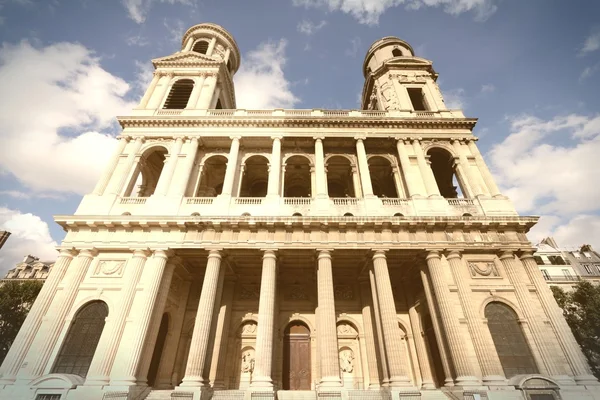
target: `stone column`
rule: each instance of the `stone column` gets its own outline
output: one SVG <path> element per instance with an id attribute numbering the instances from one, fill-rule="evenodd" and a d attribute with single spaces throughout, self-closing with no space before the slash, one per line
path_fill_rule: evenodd
<path id="1" fill-rule="evenodd" d="M 369 277 L 372 296 L 373 312 L 373 318 L 375 322 L 377 350 L 379 351 L 379 357 L 381 369 L 381 379 L 382 385 L 386 387 L 389 386 L 390 380 L 387 353 L 385 348 L 381 317 L 374 271 L 373 271 L 372 267 L 369 271 Z"/>
<path id="2" fill-rule="evenodd" d="M 487 385 L 506 385 L 507 383 L 500 361 L 496 352 L 490 351 L 493 347 L 493 342 L 488 330 L 484 326 L 482 319 L 477 313 L 474 307 L 474 303 L 471 298 L 471 289 L 462 272 L 467 269 L 461 258 L 461 253 L 457 250 L 451 250 L 446 256 L 451 268 L 454 279 L 458 289 L 458 293 L 461 304 L 468 327 L 470 335 L 483 375 L 483 383 Z"/>
<path id="3" fill-rule="evenodd" d="M 109 194 L 121 195 L 126 180 L 130 177 L 132 168 L 134 164 L 136 157 L 140 150 L 145 140 L 145 137 L 137 137 L 134 142 L 133 147 L 128 155 L 124 166 L 120 172 L 120 176 L 113 174 L 110 179 L 105 191 Z"/>
<path id="4" fill-rule="evenodd" d="M 398 139 L 396 145 L 397 143 L 397 149 L 398 155 L 400 162 L 400 168 L 404 175 L 407 187 L 408 193 L 408 197 L 418 196 L 422 195 L 419 190 L 421 186 L 416 183 L 413 177 L 414 172 L 408 156 L 405 143 L 403 139 Z"/>
<path id="5" fill-rule="evenodd" d="M 211 374 L 210 378 L 213 389 L 222 390 L 226 389 L 225 383 L 226 361 L 231 315 L 233 300 L 235 285 L 235 281 L 225 281 L 224 284 L 221 307 L 219 312 L 215 336 L 220 338 L 215 348 L 211 362 Z"/>
<path id="6" fill-rule="evenodd" d="M 562 311 L 556 302 L 550 289 L 542 276 L 536 263 L 533 258 L 533 254 L 529 251 L 524 251 L 521 256 L 521 260 L 527 273 L 537 292 L 540 301 L 557 336 L 559 342 L 575 376 L 574 377 L 575 381 L 580 385 L 598 385 L 598 381 L 592 374 L 586 359 L 581 350 L 564 318 Z M 535 323 L 537 332 L 533 336 L 542 335 L 541 328 L 540 318 L 530 314 L 532 310 L 527 306 L 521 307 L 532 327 Z M 507 265 L 513 269 L 516 263 L 515 259 L 507 253 L 502 255 L 503 264 L 507 269 Z M 550 362 L 548 366 L 549 372 L 552 375 L 558 372 L 556 367 Z M 548 350 L 544 348 L 543 359 L 550 361 L 551 359 L 548 354 Z M 517 291 L 517 282 L 513 281 L 513 282 Z M 539 340 L 544 341 L 543 336 L 539 336 Z M 525 286 L 522 282 L 519 286 Z"/>
<path id="7" fill-rule="evenodd" d="M 399 168 L 397 167 L 393 167 L 392 170 L 393 179 L 395 184 L 396 189 L 398 198 L 399 198 L 403 199 L 408 197 L 405 195 Z"/>
<path id="8" fill-rule="evenodd" d="M 163 250 L 155 250 L 152 258 L 144 268 L 141 280 L 144 285 L 144 291 L 139 294 L 142 304 L 136 316 L 129 316 L 137 320 L 127 334 L 127 343 L 121 343 L 120 350 L 127 349 L 124 353 L 118 354 L 110 374 L 110 386 L 133 386 L 137 384 L 144 351 L 152 321 L 154 310 L 158 303 L 157 298 L 162 295 L 160 291 L 164 280 L 170 282 L 174 267 L 172 263 L 167 264 L 169 256 L 168 252 Z"/>
<path id="9" fill-rule="evenodd" d="M 422 149 L 420 141 L 415 139 L 412 143 L 414 151 L 417 157 L 417 160 L 423 181 L 424 181 L 426 190 L 428 196 L 441 196 L 441 195 L 432 170 L 425 156 L 423 149 Z"/>
<path id="10" fill-rule="evenodd" d="M 207 76 L 205 81 L 205 85 L 202 89 L 196 109 L 208 109 L 212 100 L 215 88 L 217 81 L 217 77 L 216 73 L 212 73 Z"/>
<path id="11" fill-rule="evenodd" d="M 360 282 L 363 324 L 364 328 L 366 349 L 368 366 L 369 385 L 368 389 L 375 389 L 380 387 L 380 382 L 376 342 L 374 332 L 374 322 L 372 316 L 373 310 L 369 284 L 369 280 L 363 279 Z"/>
<path id="12" fill-rule="evenodd" d="M 352 166 L 352 172 L 354 191 L 354 197 L 358 198 L 362 198 L 363 196 L 361 185 L 360 177 L 359 174 L 358 169 L 356 166 Z"/>
<path id="13" fill-rule="evenodd" d="M 195 83 L 191 94 L 185 109 L 196 109 L 198 104 L 199 98 L 203 89 L 204 84 L 206 79 L 206 74 L 202 74 L 199 78 L 199 81 Z"/>
<path id="14" fill-rule="evenodd" d="M 444 278 L 444 274 L 439 252 L 437 251 L 430 251 L 426 259 L 429 270 L 434 291 L 437 299 L 443 325 L 448 341 L 450 353 L 457 374 L 456 381 L 457 385 L 479 385 L 479 381 L 469 359 L 465 346 L 465 342 L 460 329 L 459 323 L 454 311 L 448 285 Z"/>
<path id="15" fill-rule="evenodd" d="M 368 197 L 373 196 L 373 192 L 368 162 L 365 148 L 363 138 L 357 136 L 356 140 L 356 144 L 358 164 L 362 186 L 362 190 L 364 197 Z"/>
<path id="16" fill-rule="evenodd" d="M 275 316 L 275 307 L 277 272 L 277 262 L 275 250 L 265 250 L 263 257 L 262 275 L 261 280 L 259 306 L 258 321 L 256 342 L 255 363 L 251 387 L 254 388 L 269 389 L 273 389 L 272 371 L 273 347 Z"/>
<path id="17" fill-rule="evenodd" d="M 198 138 L 194 137 L 190 139 L 189 148 L 185 159 L 183 165 L 182 171 L 180 171 L 180 175 L 171 187 L 168 193 L 173 196 L 184 196 L 189 183 L 189 182 L 194 165 L 198 149 L 199 142 Z"/>
<path id="18" fill-rule="evenodd" d="M 375 279 L 380 312 L 384 343 L 387 356 L 391 387 L 408 387 L 412 386 L 411 381 L 408 375 L 406 349 L 401 342 L 400 333 L 401 331 L 398 325 L 397 316 L 385 252 L 384 250 L 375 250 L 373 256 L 373 270 L 375 275 Z"/>
<path id="19" fill-rule="evenodd" d="M 42 323 L 42 319 L 46 314 L 52 301 L 57 294 L 57 287 L 62 280 L 72 260 L 78 252 L 71 249 L 62 249 L 43 286 L 32 307 L 11 346 L 0 368 L 0 385 L 9 384 L 13 382 L 34 339 Z"/>
<path id="20" fill-rule="evenodd" d="M 216 38 L 212 38 L 209 44 L 206 54 L 209 56 L 211 56 L 213 51 L 216 44 Z"/>
<path id="21" fill-rule="evenodd" d="M 480 195 L 485 194 L 481 186 L 479 181 L 475 175 L 474 175 L 469 162 L 464 152 L 460 141 L 456 140 L 452 140 L 452 145 L 455 152 L 459 160 L 459 164 L 464 175 L 464 179 L 471 192 L 471 196 L 474 197 Z"/>
<path id="22" fill-rule="evenodd" d="M 96 185 L 92 194 L 98 196 L 102 195 L 115 171 L 120 157 L 131 138 L 127 136 L 120 136 L 117 138 L 118 144 L 117 148 L 114 152 L 102 176 Z"/>
<path id="23" fill-rule="evenodd" d="M 184 137 L 177 137 L 169 153 L 169 157 L 166 161 L 162 171 L 159 178 L 155 192 L 156 195 L 166 195 L 169 189 L 172 179 L 184 141 Z"/>
<path id="24" fill-rule="evenodd" d="M 271 157 L 271 161 L 269 169 L 268 186 L 267 196 L 279 196 L 280 179 L 281 163 L 281 137 L 273 137 L 272 153 Z"/>
<path id="25" fill-rule="evenodd" d="M 160 108 L 164 103 L 166 99 L 168 92 L 172 85 L 172 81 L 174 76 L 174 72 L 167 72 L 166 74 L 162 75 L 160 81 L 164 81 L 160 88 L 156 93 L 157 93 L 150 98 L 147 108 Z"/>
<path id="26" fill-rule="evenodd" d="M 143 109 L 147 106 L 150 99 L 153 94 L 160 79 L 162 75 L 162 73 L 155 71 L 153 74 L 153 78 L 151 82 L 149 87 L 142 98 L 138 107 L 135 108 L 139 109 Z"/>
<path id="27" fill-rule="evenodd" d="M 433 330 L 434 328 L 435 337 L 439 352 L 445 377 L 444 385 L 448 387 L 454 386 L 454 382 L 452 378 L 452 372 L 446 347 L 445 336 L 439 322 L 438 313 L 435 306 L 436 302 L 431 290 L 427 273 L 423 267 L 420 272 L 420 273 L 428 308 L 432 322 Z"/>
<path id="28" fill-rule="evenodd" d="M 316 190 L 317 188 L 316 196 L 312 197 L 328 197 L 326 185 L 327 177 L 326 178 L 324 159 L 324 152 L 322 138 L 318 136 L 315 140 L 315 158 Z"/>
<path id="29" fill-rule="evenodd" d="M 80 285 L 84 278 L 93 259 L 97 254 L 96 249 L 82 249 L 79 254 L 75 265 L 69 267 L 62 282 L 62 291 L 53 293 L 52 307 L 47 310 L 47 323 L 42 325 L 41 329 L 39 330 L 31 347 L 26 361 L 28 365 L 24 371 L 24 378 L 31 379 L 42 375 L 48 363 L 51 354 L 55 346 L 61 331 L 65 324 L 65 320 L 71 309 Z"/>
<path id="30" fill-rule="evenodd" d="M 429 361 L 429 357 L 425 343 L 424 334 L 420 322 L 420 318 L 413 300 L 413 304 L 409 307 L 409 317 L 414 337 L 414 341 L 417 354 L 419 369 L 421 373 L 422 381 L 422 389 L 435 389 L 435 385 L 433 380 L 432 369 Z"/>
<path id="31" fill-rule="evenodd" d="M 131 259 L 127 264 L 126 269 L 127 273 L 123 278 L 124 286 L 121 291 L 121 295 L 118 303 L 119 305 L 108 318 L 108 322 L 103 331 L 96 352 L 89 369 L 85 383 L 87 385 L 107 385 L 110 379 L 109 377 L 111 368 L 117 352 L 128 315 L 134 299 L 136 291 L 144 266 L 149 255 L 149 251 L 145 250 L 135 250 Z"/>
<path id="32" fill-rule="evenodd" d="M 239 135 L 234 137 L 231 137 L 232 141 L 228 158 L 226 172 L 224 179 L 223 187 L 222 192 L 223 195 L 231 196 L 232 194 L 236 168 L 238 160 L 239 149 L 240 145 L 240 139 Z"/>
<path id="33" fill-rule="evenodd" d="M 205 381 L 203 374 L 205 365 L 211 328 L 211 323 L 214 311 L 222 257 L 219 250 L 210 250 L 200 298 L 197 311 L 185 375 L 180 387 L 206 387 L 208 382 Z"/>
<path id="34" fill-rule="evenodd" d="M 502 196 L 499 189 L 496 184 L 494 179 L 487 166 L 482 156 L 473 140 L 469 140 L 467 143 L 469 149 L 471 153 L 475 158 L 476 164 L 489 191 L 491 195 L 495 197 Z"/>
<path id="35" fill-rule="evenodd" d="M 321 365 L 321 380 L 320 385 L 322 388 L 329 387 L 341 387 L 340 371 L 339 367 L 337 335 L 332 268 L 331 255 L 329 250 L 318 250 L 318 269 L 317 273 L 318 285 L 318 316 L 319 320 L 318 331 L 318 335 Z"/>

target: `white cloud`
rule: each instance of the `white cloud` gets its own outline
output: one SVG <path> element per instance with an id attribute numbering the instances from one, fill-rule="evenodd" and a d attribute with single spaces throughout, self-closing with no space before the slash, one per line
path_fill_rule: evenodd
<path id="1" fill-rule="evenodd" d="M 464 88 L 455 89 L 444 91 L 444 101 L 448 109 L 464 109 L 466 106 L 466 94 Z"/>
<path id="2" fill-rule="evenodd" d="M 316 24 L 309 20 L 302 20 L 302 21 L 298 23 L 297 29 L 299 32 L 309 36 L 316 33 L 317 32 L 324 27 L 327 23 L 325 20 L 320 21 L 318 24 Z"/>
<path id="3" fill-rule="evenodd" d="M 178 19 L 174 19 L 170 20 L 166 18 L 162 21 L 164 26 L 167 30 L 168 34 L 168 40 L 173 43 L 181 43 L 182 38 L 185 32 L 186 27 L 183 21 Z"/>
<path id="4" fill-rule="evenodd" d="M 511 134 L 500 143 L 494 146 L 488 155 L 493 169 L 504 194 L 511 198 L 520 213 L 543 215 L 541 224 L 532 231 L 531 238 L 540 239 L 544 236 L 553 235 L 561 244 L 570 245 L 596 240 L 600 245 L 600 211 L 600 188 L 597 184 L 600 167 L 600 116 L 572 115 L 558 116 L 548 120 L 544 120 L 528 115 L 521 116 L 511 119 Z"/>
<path id="5" fill-rule="evenodd" d="M 150 41 L 146 38 L 141 35 L 134 35 L 125 38 L 125 41 L 128 46 L 138 46 L 142 47 L 150 45 Z"/>
<path id="6" fill-rule="evenodd" d="M 167 3 L 172 5 L 177 3 L 190 6 L 193 5 L 193 2 L 189 0 L 121 0 L 126 9 L 130 18 L 139 24 L 145 22 L 148 13 L 154 3 L 158 2 L 163 3 Z"/>
<path id="7" fill-rule="evenodd" d="M 345 54 L 345 55 L 355 58 L 358 54 L 359 50 L 362 43 L 360 37 L 354 37 L 354 38 L 350 40 L 350 48 L 346 49 Z"/>
<path id="8" fill-rule="evenodd" d="M 0 276 L 4 276 L 7 271 L 12 268 L 28 254 L 38 257 L 43 261 L 55 261 L 57 254 L 55 247 L 57 244 L 50 236 L 48 225 L 37 216 L 30 213 L 22 213 L 16 210 L 9 209 L 5 207 L 0 207 L 0 230 L 5 230 L 11 232 L 11 235 L 0 251 Z"/>
<path id="9" fill-rule="evenodd" d="M 491 93 L 495 92 L 496 88 L 493 84 L 483 84 L 481 87 L 481 93 Z"/>
<path id="10" fill-rule="evenodd" d="M 457 15 L 467 12 L 474 12 L 476 20 L 482 21 L 490 17 L 497 9 L 492 0 L 291 0 L 295 6 L 314 7 L 320 7 L 328 9 L 330 11 L 341 11 L 351 15 L 362 24 L 374 25 L 378 24 L 379 18 L 387 9 L 401 5 L 405 5 L 407 9 L 415 10 L 424 7 L 443 7 L 444 11 L 452 15 Z"/>
<path id="11" fill-rule="evenodd" d="M 116 125 L 115 116 L 128 112 L 135 104 L 123 99 L 130 87 L 126 82 L 102 69 L 97 58 L 81 44 L 59 43 L 42 48 L 36 48 L 26 41 L 16 44 L 4 44 L 0 50 L 0 87 L 9 95 L 0 97 L 0 170 L 11 173 L 25 186 L 36 192 L 72 192 L 80 194 L 88 193 L 92 189 L 103 169 L 117 141 L 110 135 L 98 131 L 114 129 Z"/>
<path id="12" fill-rule="evenodd" d="M 580 55 L 584 55 L 588 53 L 593 52 L 599 49 L 600 49 L 600 31 L 596 31 L 596 32 L 591 33 L 585 40 L 583 45 L 580 51 Z"/>
<path id="13" fill-rule="evenodd" d="M 291 91 L 291 83 L 285 78 L 283 70 L 287 60 L 285 54 L 287 42 L 284 38 L 276 42 L 270 41 L 262 43 L 255 49 L 244 55 L 244 62 L 235 77 L 237 108 L 261 109 L 278 108 L 290 108 L 300 101 Z"/>
<path id="14" fill-rule="evenodd" d="M 579 77 L 580 82 L 590 77 L 594 74 L 599 70 L 600 70 L 600 63 L 596 64 L 585 68 L 580 75 L 580 79 Z"/>

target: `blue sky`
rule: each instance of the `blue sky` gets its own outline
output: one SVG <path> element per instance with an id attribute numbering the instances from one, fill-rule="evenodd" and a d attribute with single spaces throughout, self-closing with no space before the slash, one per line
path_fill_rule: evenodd
<path id="1" fill-rule="evenodd" d="M 0 228 L 14 232 L 0 255 L 0 274 L 28 253 L 48 259 L 54 255 L 53 247 L 63 238 L 62 229 L 53 222 L 52 215 L 74 213 L 82 195 L 90 192 L 113 148 L 119 129 L 114 116 L 126 114 L 141 96 L 151 75 L 151 59 L 179 51 L 181 36 L 188 27 L 205 21 L 220 24 L 234 36 L 242 53 L 242 66 L 235 79 L 239 108 L 357 108 L 363 81 L 361 70 L 364 55 L 372 42 L 384 36 L 395 35 L 410 43 L 418 55 L 432 60 L 448 105 L 464 109 L 466 115 L 480 119 L 474 133 L 480 137 L 479 145 L 505 194 L 511 196 L 522 215 L 543 215 L 530 237 L 534 242 L 552 233 L 563 246 L 590 243 L 600 248 L 600 156 L 600 3 L 592 0 L 565 1 L 549 0 L 284 0 L 274 1 L 108 0 L 0 0 L 0 88 Z"/>

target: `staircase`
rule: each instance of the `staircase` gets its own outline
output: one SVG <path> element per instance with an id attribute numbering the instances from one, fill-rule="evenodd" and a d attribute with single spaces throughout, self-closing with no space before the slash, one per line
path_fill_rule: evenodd
<path id="1" fill-rule="evenodd" d="M 145 400 L 171 400 L 171 394 L 173 390 L 168 389 L 166 390 L 151 390 L 147 397 L 146 396 Z"/>

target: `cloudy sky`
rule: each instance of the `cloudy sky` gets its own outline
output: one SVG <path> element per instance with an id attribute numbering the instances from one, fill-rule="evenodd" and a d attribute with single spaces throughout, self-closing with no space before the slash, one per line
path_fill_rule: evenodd
<path id="1" fill-rule="evenodd" d="M 119 129 L 114 116 L 127 114 L 141 96 L 151 76 L 150 59 L 178 52 L 183 31 L 200 22 L 217 22 L 234 35 L 242 53 L 242 67 L 235 78 L 238 108 L 357 108 L 363 81 L 360 65 L 371 42 L 391 34 L 410 42 L 419 56 L 433 60 L 448 105 L 464 109 L 466 115 L 480 118 L 474 133 L 480 137 L 479 145 L 505 194 L 511 196 L 521 214 L 543 216 L 529 237 L 534 242 L 551 233 L 563 245 L 593 244 L 600 250 L 600 29 L 600 2 L 593 0 L 563 1 L 551 0 L 137 0 L 0 0 L 0 209 L 0 228 L 13 232 L 0 254 L 0 275 L 29 253 L 51 260 L 64 234 L 51 215 L 73 213 L 83 195 L 91 191 L 111 152 Z"/>

